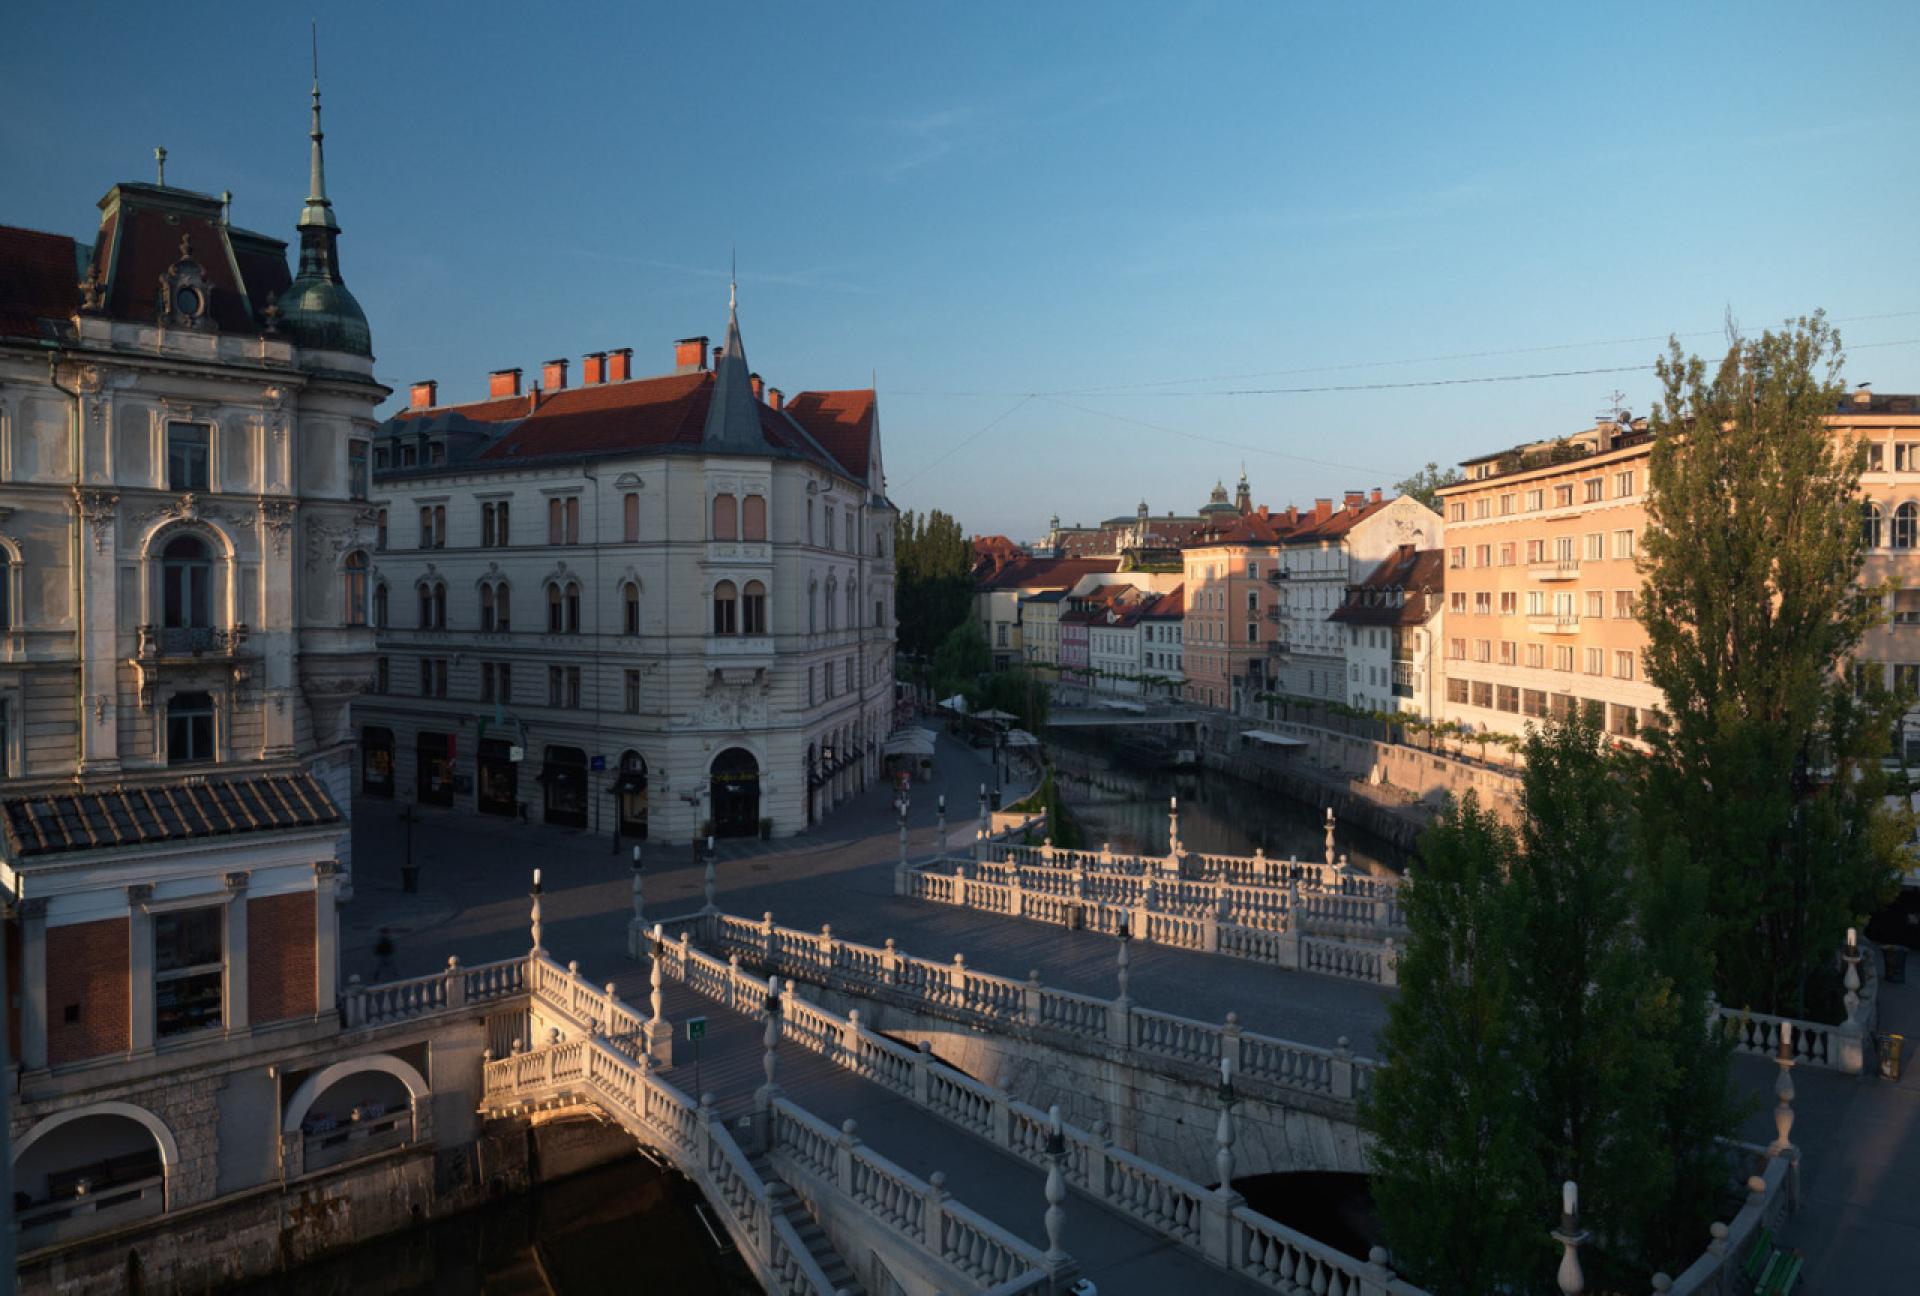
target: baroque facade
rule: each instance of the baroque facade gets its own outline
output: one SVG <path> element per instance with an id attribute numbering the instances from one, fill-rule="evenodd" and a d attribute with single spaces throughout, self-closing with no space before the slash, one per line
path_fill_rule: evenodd
<path id="1" fill-rule="evenodd" d="M 363 793 L 629 836 L 685 841 L 701 836 L 797 833 L 875 777 L 894 711 L 894 509 L 885 494 L 876 396 L 871 390 L 782 393 L 749 372 L 736 314 L 730 310 L 726 343 L 709 354 L 706 337 L 680 340 L 671 373 L 635 379 L 627 351 L 588 355 L 576 386 L 563 359 L 545 364 L 541 383 L 523 391 L 518 369 L 494 372 L 486 401 L 440 406 L 435 383 L 415 384 L 411 406 L 384 423 L 373 443 L 373 470 L 380 541 L 370 585 L 380 650 L 376 692 L 357 705 Z"/>

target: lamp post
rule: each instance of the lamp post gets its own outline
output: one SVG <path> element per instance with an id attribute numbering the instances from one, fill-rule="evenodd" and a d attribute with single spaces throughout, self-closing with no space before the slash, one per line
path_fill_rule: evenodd
<path id="1" fill-rule="evenodd" d="M 413 856 L 412 828 L 419 818 L 415 809 L 411 804 L 402 807 L 398 817 L 405 828 L 405 852 L 401 870 L 402 889 L 405 894 L 417 893 L 418 868 Z"/>

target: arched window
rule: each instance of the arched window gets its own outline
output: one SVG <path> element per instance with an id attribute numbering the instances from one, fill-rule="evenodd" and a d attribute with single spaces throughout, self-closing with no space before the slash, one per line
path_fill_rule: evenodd
<path id="1" fill-rule="evenodd" d="M 493 586 L 483 583 L 479 589 L 479 606 L 480 628 L 483 632 L 495 630 L 495 608 Z"/>
<path id="2" fill-rule="evenodd" d="M 825 611 L 825 628 L 829 633 L 835 629 L 836 621 L 835 607 L 837 590 L 837 582 L 829 580 L 824 601 Z"/>
<path id="3" fill-rule="evenodd" d="M 729 635 L 737 633 L 736 604 L 736 588 L 731 581 L 721 581 L 715 587 L 713 597 L 713 633 Z"/>
<path id="4" fill-rule="evenodd" d="M 742 633 L 761 636 L 767 632 L 766 605 L 766 592 L 763 584 L 756 580 L 747 582 L 743 590 Z"/>
<path id="5" fill-rule="evenodd" d="M 818 586 L 817 582 L 809 584 L 808 595 L 808 633 L 816 633 L 818 629 Z"/>
<path id="6" fill-rule="evenodd" d="M 570 581 L 564 588 L 565 632 L 571 634 L 580 633 L 580 588 L 578 584 Z"/>
<path id="7" fill-rule="evenodd" d="M 442 630 L 446 629 L 446 588 L 444 583 L 436 583 L 433 587 L 433 628 Z"/>
<path id="8" fill-rule="evenodd" d="M 368 624 L 368 601 L 369 567 L 365 554 L 357 551 L 348 555 L 344 564 L 344 604 L 345 624 L 349 626 L 364 626 Z"/>
<path id="9" fill-rule="evenodd" d="M 716 540 L 735 540 L 739 537 L 736 500 L 733 495 L 724 493 L 714 496 L 712 509 L 713 523 L 712 538 Z"/>
<path id="10" fill-rule="evenodd" d="M 388 587 L 384 581 L 375 586 L 372 597 L 372 618 L 374 627 L 385 629 L 389 623 L 389 596 Z"/>
<path id="11" fill-rule="evenodd" d="M 624 614 L 624 632 L 630 636 L 640 635 L 640 597 L 639 588 L 635 582 L 628 581 L 623 584 L 622 591 Z"/>
<path id="12" fill-rule="evenodd" d="M 744 497 L 742 512 L 742 538 L 746 541 L 763 541 L 767 538 L 766 523 L 766 502 L 764 496 L 754 494 Z"/>
<path id="13" fill-rule="evenodd" d="M 495 630 L 505 633 L 511 629 L 510 586 L 503 580 L 494 587 L 495 619 Z"/>
<path id="14" fill-rule="evenodd" d="M 428 629 L 432 627 L 433 606 L 432 591 L 430 586 L 423 584 L 418 588 L 418 629 Z"/>
<path id="15" fill-rule="evenodd" d="M 1911 549 L 1915 547 L 1917 532 L 1920 532 L 1920 508 L 1910 502 L 1901 505 L 1895 512 L 1891 529 L 1891 547 L 1897 549 Z"/>
<path id="16" fill-rule="evenodd" d="M 1867 499 L 1861 504 L 1862 518 L 1862 545 L 1869 549 L 1877 549 L 1882 545 L 1883 515 L 1878 503 Z"/>
<path id="17" fill-rule="evenodd" d="M 0 632 L 13 629 L 11 590 L 12 569 L 11 555 L 0 549 Z"/>
<path id="18" fill-rule="evenodd" d="M 182 535 L 168 543 L 162 553 L 163 603 L 163 626 L 172 629 L 203 629 L 211 627 L 211 562 L 206 545 L 194 536 Z"/>
<path id="19" fill-rule="evenodd" d="M 630 492 L 623 496 L 623 533 L 625 541 L 630 543 L 639 541 L 640 499 L 638 493 Z"/>
<path id="20" fill-rule="evenodd" d="M 855 628 L 858 624 L 857 615 L 857 586 L 851 582 L 846 591 L 846 624 L 849 629 Z"/>
<path id="21" fill-rule="evenodd" d="M 548 616 L 548 633 L 562 633 L 564 628 L 563 597 L 561 587 L 557 584 L 549 584 L 547 588 Z"/>

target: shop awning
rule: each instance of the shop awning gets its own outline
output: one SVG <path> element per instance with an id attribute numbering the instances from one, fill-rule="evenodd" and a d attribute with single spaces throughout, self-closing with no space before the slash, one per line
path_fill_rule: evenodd
<path id="1" fill-rule="evenodd" d="M 1003 739 L 1003 745 L 1008 748 L 1039 747 L 1040 743 L 1036 736 L 1025 730 L 1016 728 L 1008 732 Z"/>
<path id="2" fill-rule="evenodd" d="M 935 749 L 935 735 L 930 731 L 916 726 L 909 728 L 897 730 L 884 740 L 881 750 L 884 756 L 903 755 L 923 757 L 933 757 Z"/>
<path id="3" fill-rule="evenodd" d="M 1105 699 L 1099 705 L 1109 709 L 1137 714 L 1144 714 L 1148 708 L 1142 703 L 1119 699 Z"/>
<path id="4" fill-rule="evenodd" d="M 1305 747 L 1310 745 L 1304 740 L 1264 730 L 1249 730 L 1240 735 L 1246 740 L 1268 746 L 1284 748 Z"/>
<path id="5" fill-rule="evenodd" d="M 968 711 L 968 706 L 964 695 L 956 694 L 938 704 L 941 708 L 965 715 Z"/>
<path id="6" fill-rule="evenodd" d="M 997 722 L 1009 722 L 1019 719 L 1015 715 L 996 708 L 983 711 L 975 718 L 986 721 Z"/>

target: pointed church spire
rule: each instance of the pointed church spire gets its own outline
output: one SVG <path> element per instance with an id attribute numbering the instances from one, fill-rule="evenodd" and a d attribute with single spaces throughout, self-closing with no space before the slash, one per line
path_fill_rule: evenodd
<path id="1" fill-rule="evenodd" d="M 325 189 L 320 89 L 318 80 L 316 23 L 314 30 L 312 99 L 310 137 L 310 190 L 298 222 L 300 249 L 296 277 L 279 301 L 282 326 L 300 346 L 371 355 L 370 335 L 363 311 L 344 285 L 340 269 L 337 244 L 339 228 Z"/>
<path id="2" fill-rule="evenodd" d="M 317 54 L 317 21 L 313 28 L 313 72 L 310 138 L 310 191 L 299 222 L 301 228 L 316 226 L 338 230 L 326 193 L 324 173 L 323 140 L 324 136 L 321 121 L 321 94 L 318 77 Z"/>

